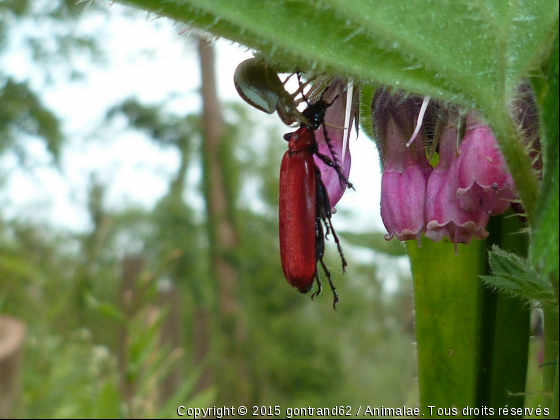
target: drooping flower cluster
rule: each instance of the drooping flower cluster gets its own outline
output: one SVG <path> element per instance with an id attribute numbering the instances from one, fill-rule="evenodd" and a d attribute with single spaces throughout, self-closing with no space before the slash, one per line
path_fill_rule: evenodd
<path id="1" fill-rule="evenodd" d="M 388 232 L 386 240 L 396 236 L 399 240 L 420 239 L 421 234 L 435 241 L 448 237 L 455 245 L 455 251 L 458 243 L 468 244 L 473 238 L 484 239 L 488 234 L 485 228 L 490 216 L 504 213 L 517 197 L 514 183 L 490 127 L 473 112 L 461 119 L 456 109 L 446 109 L 435 104 L 428 105 L 425 119 L 417 121 L 422 107 L 420 98 L 382 88 L 377 91 L 372 106 L 373 124 L 381 156 L 383 169 L 382 182 L 381 215 Z M 439 161 L 434 169 L 428 162 L 426 149 L 436 150 L 436 146 L 439 153 Z M 466 120 L 466 132 L 461 137 L 460 129 L 462 119 Z M 410 142 L 415 126 L 417 134 L 414 141 Z"/>

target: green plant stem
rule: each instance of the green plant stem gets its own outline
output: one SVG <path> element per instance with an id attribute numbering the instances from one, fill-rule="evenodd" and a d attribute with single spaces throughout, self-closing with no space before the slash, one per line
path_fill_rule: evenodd
<path id="1" fill-rule="evenodd" d="M 558 364 L 559 336 L 558 307 L 555 303 L 543 304 L 544 322 L 544 335 L 545 341 L 543 375 L 543 405 L 550 408 L 553 402 L 552 396 L 556 393 L 558 396 L 558 388 L 555 389 L 555 378 Z"/>
<path id="2" fill-rule="evenodd" d="M 429 407 L 458 407 L 459 413 L 442 413 L 449 418 L 455 415 L 466 417 L 520 417 L 498 412 L 502 407 L 519 408 L 524 407 L 524 396 L 528 355 L 529 331 L 529 307 L 524 301 L 484 287 L 479 277 L 490 269 L 485 262 L 488 243 L 473 241 L 468 247 L 460 246 L 458 255 L 454 255 L 450 243 L 434 243 L 424 239 L 421 249 L 412 243 L 407 245 L 412 267 L 414 282 L 420 406 L 423 414 L 434 416 L 437 412 L 431 412 Z M 508 251 L 523 255 L 527 253 L 527 236 L 518 233 L 523 227 L 517 217 L 494 217 L 489 225 L 490 237 Z M 478 407 L 487 411 L 471 412 L 462 410 L 468 407 Z"/>
<path id="3" fill-rule="evenodd" d="M 556 372 L 554 384 L 554 392 L 552 402 L 551 410 L 550 414 L 550 418 L 554 419 L 559 417 L 559 391 L 558 393 L 559 385 L 559 365 L 557 362 L 556 367 Z"/>
<path id="4" fill-rule="evenodd" d="M 491 418 L 522 418 L 518 415 L 500 413 L 499 409 L 504 407 L 517 408 L 523 408 L 525 404 L 524 400 L 527 372 L 529 345 L 530 323 L 530 307 L 523 299 L 509 295 L 502 291 L 494 290 L 484 287 L 483 292 L 482 319 L 481 360 L 478 389 L 478 405 L 491 407 L 495 410 Z M 521 256 L 527 256 L 527 236 L 519 233 L 524 226 L 515 215 L 493 217 L 487 227 L 490 234 L 486 242 L 488 250 L 494 244 L 499 245 L 502 250 L 516 253 Z M 486 274 L 490 274 L 490 268 L 488 264 L 485 269 Z"/>
<path id="5" fill-rule="evenodd" d="M 483 293 L 482 316 L 482 325 L 479 378 L 477 393 L 477 402 L 478 406 L 490 407 L 494 410 L 492 415 L 480 416 L 486 418 L 522 418 L 522 416 L 513 415 L 510 410 L 507 415 L 498 410 L 503 407 L 518 408 L 524 408 L 524 394 L 526 382 L 529 342 L 529 306 L 522 299 L 504 295 L 505 293 L 485 288 Z"/>
<path id="6" fill-rule="evenodd" d="M 436 416 L 438 411 L 430 411 L 430 405 L 439 408 L 449 408 L 454 407 L 458 410 L 457 414 L 443 412 L 441 417 L 473 417 L 475 414 L 463 415 L 464 408 L 477 406 L 477 388 L 480 351 L 481 298 L 482 284 L 478 277 L 483 268 L 485 255 L 483 244 L 477 241 L 466 247 L 460 245 L 458 255 L 453 254 L 453 245 L 447 242 L 434 243 L 423 238 L 422 247 L 418 248 L 415 243 L 407 243 L 413 274 L 415 301 L 415 317 L 418 363 L 418 374 L 421 414 L 428 416 Z"/>

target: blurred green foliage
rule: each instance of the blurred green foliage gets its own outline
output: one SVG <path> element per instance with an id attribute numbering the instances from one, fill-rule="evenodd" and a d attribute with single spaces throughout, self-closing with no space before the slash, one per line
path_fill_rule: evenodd
<path id="1" fill-rule="evenodd" d="M 55 68 L 58 73 L 63 73 L 71 79 L 81 77 L 80 66 L 76 64 L 76 59 L 87 57 L 92 61 L 101 61 L 102 54 L 94 37 L 79 30 L 82 18 L 92 12 L 101 13 L 103 9 L 90 2 L 78 2 L 74 0 L 64 0 L 48 1 L 11 0 L 0 2 L 0 55 L 9 55 L 13 48 L 26 49 L 35 63 L 40 66 L 40 74 L 44 83 L 50 83 L 54 76 L 51 71 Z M 0 68 L 0 154 L 8 150 L 16 153 L 23 165 L 26 161 L 25 148 L 21 145 L 30 138 L 38 138 L 44 141 L 54 158 L 58 160 L 62 146 L 63 136 L 58 118 L 43 102 L 37 90 L 37 82 L 33 87 L 29 80 L 21 79 L 29 76 L 21 69 L 15 69 L 17 74 L 8 74 L 5 69 Z"/>

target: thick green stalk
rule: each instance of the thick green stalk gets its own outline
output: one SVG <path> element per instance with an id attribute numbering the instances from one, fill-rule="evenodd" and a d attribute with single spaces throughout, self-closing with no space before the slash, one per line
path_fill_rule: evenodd
<path id="1" fill-rule="evenodd" d="M 473 414 L 463 413 L 464 408 L 477 406 L 477 390 L 480 349 L 481 300 L 482 284 L 478 277 L 484 266 L 485 254 L 483 244 L 477 241 L 466 247 L 460 245 L 458 255 L 453 255 L 453 244 L 442 242 L 436 243 L 423 239 L 421 249 L 411 242 L 407 246 L 411 262 L 414 282 L 417 352 L 418 356 L 418 373 L 421 414 L 434 417 L 438 414 L 437 409 L 448 409 L 440 413 L 443 418 L 460 417 L 478 417 Z M 449 411 L 452 407 L 456 408 L 456 413 Z"/>
<path id="2" fill-rule="evenodd" d="M 437 408 L 456 407 L 458 412 L 443 412 L 443 417 L 518 417 L 498 410 L 506 406 L 510 408 L 523 408 L 528 352 L 529 326 L 529 307 L 523 300 L 483 287 L 479 275 L 487 274 L 486 253 L 488 244 L 474 240 L 468 247 L 460 246 L 458 255 L 453 255 L 452 245 L 448 243 L 435 243 L 425 240 L 419 249 L 412 243 L 408 245 L 414 281 L 420 405 L 423 415 L 438 415 Z M 527 243 L 525 235 L 517 234 L 522 226 L 516 217 L 494 218 L 489 226 L 490 237 L 507 250 L 526 255 Z M 468 411 L 476 407 L 480 411 Z"/>
<path id="3" fill-rule="evenodd" d="M 558 388 L 555 389 L 555 378 L 558 364 L 559 344 L 559 335 L 558 306 L 553 302 L 543 305 L 544 321 L 544 335 L 545 341 L 543 375 L 543 405 L 549 408 L 554 401 L 552 398 L 555 392 L 558 396 Z"/>
<path id="4" fill-rule="evenodd" d="M 478 401 L 478 406 L 485 406 L 493 409 L 492 413 L 488 412 L 488 418 L 522 418 L 522 415 L 512 414 L 511 409 L 524 408 L 529 342 L 529 319 L 530 309 L 526 302 L 517 297 L 513 297 L 502 292 L 486 289 L 484 291 L 483 330 L 481 345 L 481 364 L 479 372 Z M 509 408 L 508 413 L 499 410 L 505 407 Z"/>
<path id="5" fill-rule="evenodd" d="M 559 72 L 560 68 L 559 59 L 559 35 L 557 31 L 555 42 L 550 59 L 547 78 L 548 89 L 543 105 L 542 115 L 544 140 L 543 145 L 544 161 L 542 190 L 541 199 L 537 206 L 537 216 L 536 225 L 532 233 L 531 256 L 533 264 L 537 267 L 543 276 L 547 276 L 551 283 L 555 299 L 551 302 L 543 302 L 545 338 L 545 366 L 543 366 L 543 382 L 544 400 L 546 407 L 555 402 L 556 418 L 558 406 L 558 379 L 557 375 L 559 330 L 558 297 L 558 286 L 559 270 L 558 266 L 559 228 L 558 224 L 559 218 L 559 119 Z"/>
<path id="6" fill-rule="evenodd" d="M 501 291 L 484 288 L 483 293 L 482 319 L 481 364 L 479 373 L 478 396 L 478 405 L 492 407 L 494 411 L 490 418 L 521 418 L 521 415 L 513 414 L 510 409 L 506 413 L 500 412 L 500 408 L 523 408 L 527 372 L 530 326 L 530 308 L 526 301 L 518 297 L 514 297 Z M 527 253 L 527 236 L 519 233 L 524 226 L 515 215 L 492 217 L 487 228 L 490 234 L 486 244 L 488 249 L 494 244 L 499 245 L 502 250 L 513 252 L 524 257 Z M 484 274 L 490 274 L 488 264 Z"/>
<path id="7" fill-rule="evenodd" d="M 552 403 L 550 417 L 551 419 L 559 418 L 559 391 L 558 393 L 559 385 L 559 366 L 557 362 L 556 367 L 556 373 L 554 385 L 554 390 Z"/>

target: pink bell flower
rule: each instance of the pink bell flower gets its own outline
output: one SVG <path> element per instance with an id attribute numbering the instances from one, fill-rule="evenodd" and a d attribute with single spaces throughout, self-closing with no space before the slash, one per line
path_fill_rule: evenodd
<path id="1" fill-rule="evenodd" d="M 323 100 L 332 105 L 326 109 L 324 121 L 324 125 L 315 131 L 315 135 L 318 146 L 318 153 L 333 160 L 333 156 L 325 138 L 324 130 L 326 130 L 330 143 L 331 147 L 334 152 L 334 163 L 340 167 L 345 178 L 348 179 L 351 165 L 351 158 L 349 148 L 349 142 L 346 143 L 346 150 L 343 154 L 345 113 L 347 104 L 346 91 L 346 84 L 338 79 L 334 79 L 330 84 L 324 95 Z M 321 173 L 321 179 L 325 187 L 329 197 L 331 207 L 335 207 L 345 192 L 347 187 L 346 183 L 342 182 L 337 172 L 334 168 L 329 166 L 322 160 L 318 156 L 314 156 L 314 160 Z M 350 128 L 354 118 L 349 121 Z M 344 161 L 339 160 L 344 154 Z M 356 113 L 351 113 L 353 117 Z M 352 103 L 347 106 L 353 106 Z"/>
<path id="2" fill-rule="evenodd" d="M 457 243 L 469 244 L 473 237 L 484 240 L 489 234 L 485 229 L 489 216 L 481 207 L 469 212 L 462 208 L 457 194 L 458 186 L 459 152 L 457 148 L 457 129 L 449 124 L 443 131 L 439 144 L 439 163 L 429 177 L 426 196 L 426 237 L 438 242 L 446 236 L 455 244 L 455 252 L 457 252 Z"/>
<path id="3" fill-rule="evenodd" d="M 415 122 L 420 106 L 419 98 L 414 96 L 404 97 L 401 92 L 391 93 L 386 89 L 377 89 L 372 107 L 373 123 L 382 161 L 381 214 L 383 222 L 388 232 L 385 236 L 386 241 L 395 236 L 401 241 L 415 239 L 420 243 L 421 234 L 425 231 L 425 205 L 427 179 L 432 170 L 427 160 L 424 148 L 425 134 L 423 129 L 418 133 L 417 138 L 409 148 L 406 144 L 414 132 Z"/>
<path id="4" fill-rule="evenodd" d="M 390 240 L 394 236 L 401 241 L 416 239 L 419 244 L 421 235 L 425 230 L 424 203 L 426 191 L 426 179 L 423 171 L 420 165 L 412 163 L 406 167 L 403 172 L 387 170 L 382 174 L 381 215 L 384 224 L 388 232 L 385 236 L 385 240 Z"/>
<path id="5" fill-rule="evenodd" d="M 478 122 L 472 113 L 467 118 L 467 132 L 459 148 L 460 157 L 457 163 L 457 176 L 458 184 L 457 195 L 459 199 L 461 208 L 467 211 L 476 211 L 480 209 L 490 215 L 498 215 L 504 213 L 509 207 L 511 202 L 517 198 L 514 182 L 511 175 L 507 170 L 504 158 L 500 151 L 496 140 L 489 126 Z"/>

